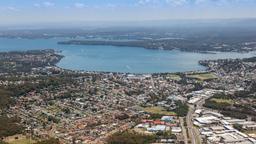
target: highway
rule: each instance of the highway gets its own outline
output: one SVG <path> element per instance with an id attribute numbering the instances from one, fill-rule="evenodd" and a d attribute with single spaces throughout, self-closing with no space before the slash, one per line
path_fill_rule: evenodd
<path id="1" fill-rule="evenodd" d="M 191 141 L 187 143 L 196 144 L 202 144 L 202 140 L 200 134 L 199 129 L 194 126 L 193 123 L 194 116 L 192 115 L 194 114 L 197 107 L 197 109 L 201 109 L 206 99 L 207 98 L 204 98 L 202 99 L 195 104 L 195 106 L 196 104 L 196 109 L 195 107 L 194 105 L 189 105 L 189 111 L 186 118 L 188 132 L 189 136 L 188 140 L 189 140 Z"/>
<path id="2" fill-rule="evenodd" d="M 193 106 L 189 106 L 189 110 L 186 120 L 187 124 L 187 128 L 189 136 L 188 141 L 189 139 L 188 144 L 192 143 L 190 144 L 201 144 L 200 140 L 200 136 L 195 129 L 193 125 L 193 118 L 194 110 Z"/>
<path id="3" fill-rule="evenodd" d="M 188 140 L 186 127 L 184 125 L 184 121 L 183 117 L 180 117 L 179 120 L 181 124 L 182 132 L 185 144 L 188 144 Z"/>

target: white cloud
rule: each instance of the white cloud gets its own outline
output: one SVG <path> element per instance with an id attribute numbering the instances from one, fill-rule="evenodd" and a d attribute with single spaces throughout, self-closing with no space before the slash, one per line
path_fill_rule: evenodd
<path id="1" fill-rule="evenodd" d="M 159 5 L 166 5 L 166 4 L 174 6 L 179 6 L 191 4 L 197 4 L 195 5 L 206 4 L 223 5 L 228 5 L 234 3 L 232 4 L 236 3 L 240 3 L 255 2 L 256 4 L 256 0 L 137 0 L 136 6 L 137 5 L 152 5 L 150 6 Z"/>
<path id="2" fill-rule="evenodd" d="M 179 5 L 183 5 L 189 2 L 189 0 L 138 0 L 137 4 L 140 5 L 167 5 L 165 4 L 177 6 Z"/>
<path id="3" fill-rule="evenodd" d="M 85 4 L 81 3 L 76 3 L 73 5 L 77 8 L 84 8 L 85 6 Z"/>
<path id="4" fill-rule="evenodd" d="M 33 4 L 33 6 L 37 8 L 41 7 L 41 4 L 37 3 Z"/>
<path id="5" fill-rule="evenodd" d="M 51 7 L 55 6 L 55 3 L 46 1 L 47 2 L 43 2 L 43 5 L 46 7 Z"/>
<path id="6" fill-rule="evenodd" d="M 32 5 L 36 8 L 40 8 L 47 7 L 45 8 L 50 7 L 54 7 L 55 5 L 55 3 L 47 1 L 40 3 L 35 3 Z"/>
<path id="7" fill-rule="evenodd" d="M 16 12 L 21 10 L 16 7 L 12 6 L 7 6 L 5 7 L 0 7 L 0 11 L 7 12 L 7 11 L 12 12 Z"/>
<path id="8" fill-rule="evenodd" d="M 14 11 L 18 11 L 20 10 L 15 7 L 9 6 L 5 8 L 7 9 L 5 10 Z"/>
<path id="9" fill-rule="evenodd" d="M 166 0 L 166 3 L 177 6 L 186 4 L 187 2 L 188 4 L 188 0 Z"/>
<path id="10" fill-rule="evenodd" d="M 163 0 L 138 0 L 138 5 L 142 5 L 153 4 L 161 3 Z"/>
<path id="11" fill-rule="evenodd" d="M 117 6 L 117 5 L 110 3 L 106 5 L 108 8 L 116 8 Z"/>

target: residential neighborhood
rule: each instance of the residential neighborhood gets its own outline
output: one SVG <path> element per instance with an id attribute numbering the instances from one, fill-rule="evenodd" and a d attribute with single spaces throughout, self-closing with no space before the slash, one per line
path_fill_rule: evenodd
<path id="1" fill-rule="evenodd" d="M 30 68 L 29 72 L 18 69 L 11 71 L 12 75 L 1 72 L 0 86 L 8 90 L 17 91 L 15 97 L 15 103 L 3 111 L 10 118 L 17 116 L 25 129 L 21 130 L 24 136 L 35 141 L 42 139 L 54 138 L 59 139 L 61 143 L 104 143 L 115 140 L 114 136 L 118 133 L 136 134 L 150 138 L 150 143 L 182 143 L 189 144 L 206 143 L 211 144 L 216 143 L 224 143 L 251 144 L 255 143 L 255 91 L 255 68 L 256 64 L 253 58 L 251 59 L 246 59 L 207 61 L 201 61 L 200 63 L 207 66 L 209 70 L 203 71 L 194 71 L 182 73 L 138 74 L 76 71 L 66 70 L 56 67 L 53 63 L 46 66 L 34 66 Z M 8 142 L 8 137 L 2 139 Z M 246 107 L 240 105 L 251 104 Z M 231 108 L 233 113 L 229 113 Z"/>

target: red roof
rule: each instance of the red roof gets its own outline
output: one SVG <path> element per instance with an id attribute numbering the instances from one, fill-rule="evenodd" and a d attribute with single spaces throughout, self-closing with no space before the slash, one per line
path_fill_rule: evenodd
<path id="1" fill-rule="evenodd" d="M 157 125 L 165 125 L 165 122 L 164 122 L 160 120 L 155 120 L 153 123 Z"/>
<path id="2" fill-rule="evenodd" d="M 155 121 L 151 120 L 142 120 L 142 123 L 153 123 Z"/>

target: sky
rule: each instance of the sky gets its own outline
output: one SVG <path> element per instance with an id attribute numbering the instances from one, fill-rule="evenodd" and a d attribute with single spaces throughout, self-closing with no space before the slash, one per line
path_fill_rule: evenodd
<path id="1" fill-rule="evenodd" d="M 118 22 L 135 21 L 158 20 L 194 19 L 214 19 L 247 18 L 256 18 L 256 0 L 0 0 L 0 25 L 12 25 L 38 23 L 50 23 L 73 22 L 83 22 L 112 21 Z"/>

